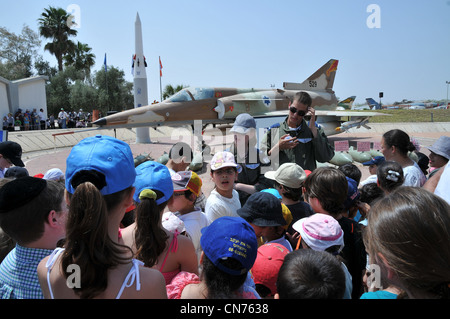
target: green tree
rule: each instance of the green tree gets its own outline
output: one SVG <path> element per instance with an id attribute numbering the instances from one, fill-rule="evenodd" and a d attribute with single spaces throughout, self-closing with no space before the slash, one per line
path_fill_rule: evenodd
<path id="1" fill-rule="evenodd" d="M 64 56 L 65 66 L 73 65 L 76 69 L 85 72 L 85 78 L 89 78 L 91 72 L 91 68 L 95 63 L 95 56 L 92 52 L 92 48 L 91 48 L 86 44 L 80 43 L 82 42 L 77 42 L 75 49 L 71 52 Z"/>
<path id="2" fill-rule="evenodd" d="M 58 71 L 57 68 L 53 67 L 50 66 L 49 62 L 44 60 L 42 56 L 40 56 L 35 60 L 34 67 L 38 75 L 42 75 L 46 76 L 50 79 L 57 74 Z"/>
<path id="3" fill-rule="evenodd" d="M 132 83 L 126 81 L 124 72 L 112 66 L 108 66 L 107 81 L 108 79 L 108 89 L 106 89 L 105 76 L 104 68 L 94 72 L 89 78 L 85 79 L 85 72 L 78 70 L 73 65 L 67 67 L 62 71 L 51 77 L 46 87 L 47 99 L 47 106 L 49 114 L 58 114 L 62 107 L 67 111 L 77 111 L 81 109 L 86 112 L 91 112 L 95 109 L 100 110 L 104 115 L 108 111 L 114 110 L 119 111 L 133 108 L 134 102 L 132 91 L 133 87 Z"/>
<path id="4" fill-rule="evenodd" d="M 68 110 L 70 106 L 68 99 L 70 95 L 71 91 L 70 79 L 65 72 L 57 72 L 59 73 L 52 77 L 46 87 L 47 106 L 48 114 L 54 114 L 56 117 L 61 108 Z"/>
<path id="5" fill-rule="evenodd" d="M 61 73 L 63 69 L 63 57 L 75 50 L 75 43 L 68 38 L 71 36 L 77 36 L 77 31 L 68 27 L 75 23 L 69 19 L 73 19 L 74 18 L 63 9 L 50 6 L 51 7 L 45 9 L 38 20 L 39 26 L 39 31 L 40 35 L 52 41 L 45 45 L 44 49 L 48 51 L 55 56 L 58 62 L 58 69 Z"/>
<path id="6" fill-rule="evenodd" d="M 170 97 L 179 91 L 186 87 L 187 86 L 182 85 L 178 85 L 175 87 L 169 84 L 170 85 L 166 85 L 163 92 L 163 100 L 164 100 Z"/>
<path id="7" fill-rule="evenodd" d="M 90 85 L 81 80 L 77 80 L 70 88 L 70 95 L 69 100 L 72 111 L 78 111 L 82 109 L 87 112 L 92 112 L 92 110 L 97 108 L 96 102 L 98 99 L 98 93 L 96 89 Z"/>
<path id="8" fill-rule="evenodd" d="M 41 44 L 38 34 L 32 30 L 26 25 L 24 25 L 21 34 L 17 35 L 9 31 L 4 27 L 0 27 L 0 76 L 4 77 L 10 80 L 15 80 L 32 76 L 33 74 L 33 58 L 37 55 L 37 51 Z"/>
<path id="9" fill-rule="evenodd" d="M 63 108 L 67 111 L 72 110 L 78 110 L 80 104 L 75 101 L 77 97 L 79 98 L 87 95 L 95 101 L 97 97 L 96 94 L 91 94 L 79 93 L 80 89 L 77 83 L 84 81 L 84 72 L 82 71 L 76 70 L 74 66 L 70 66 L 50 78 L 48 84 L 46 85 L 47 107 L 49 114 L 55 114 L 59 113 L 60 109 Z M 75 97 L 73 97 L 73 92 L 75 92 Z"/>
<path id="10" fill-rule="evenodd" d="M 133 108 L 134 106 L 134 100 L 132 92 L 133 84 L 125 80 L 125 75 L 124 71 L 118 69 L 113 66 L 109 66 L 106 74 L 103 67 L 98 71 L 95 72 L 93 78 L 93 82 L 98 91 L 98 107 L 104 114 L 108 111 L 120 111 Z"/>

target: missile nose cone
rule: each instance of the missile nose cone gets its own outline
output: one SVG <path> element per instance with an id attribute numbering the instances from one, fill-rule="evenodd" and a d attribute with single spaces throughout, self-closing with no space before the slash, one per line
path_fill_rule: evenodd
<path id="1" fill-rule="evenodd" d="M 140 18 L 139 13 L 137 13 L 135 23 L 140 24 L 141 24 L 141 22 Z"/>
<path id="2" fill-rule="evenodd" d="M 107 122 L 106 118 L 101 118 L 92 123 L 94 125 L 100 126 L 104 126 L 108 123 Z"/>

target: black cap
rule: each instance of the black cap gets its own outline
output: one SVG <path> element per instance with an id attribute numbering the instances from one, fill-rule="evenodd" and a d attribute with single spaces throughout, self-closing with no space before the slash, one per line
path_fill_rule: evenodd
<path id="1" fill-rule="evenodd" d="M 21 207 L 30 202 L 40 194 L 44 190 L 47 185 L 47 181 L 39 178 L 29 177 L 30 176 L 16 179 L 9 182 L 0 188 L 0 213 L 6 213 L 14 209 Z"/>
<path id="2" fill-rule="evenodd" d="M 258 192 L 251 195 L 247 200 L 243 207 L 237 210 L 238 215 L 240 216 L 248 222 L 261 227 L 268 226 L 283 226 L 287 224 L 283 216 L 281 203 L 280 200 L 273 195 L 269 193 L 265 192 Z"/>
<path id="3" fill-rule="evenodd" d="M 23 167 L 17 166 L 15 166 L 7 169 L 4 175 L 5 178 L 18 178 L 25 177 L 29 176 L 29 173 L 27 169 Z"/>
<path id="4" fill-rule="evenodd" d="M 17 143 L 12 141 L 6 141 L 1 143 L 0 144 L 0 154 L 2 154 L 4 158 L 9 159 L 15 166 L 24 167 L 25 165 L 21 159 L 22 154 L 22 150 L 21 146 Z"/>

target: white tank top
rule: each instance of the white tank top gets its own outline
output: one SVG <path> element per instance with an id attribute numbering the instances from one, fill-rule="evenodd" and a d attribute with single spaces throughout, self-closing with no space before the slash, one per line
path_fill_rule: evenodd
<path id="1" fill-rule="evenodd" d="M 125 288 L 131 287 L 136 280 L 136 291 L 140 291 L 141 286 L 140 284 L 139 267 L 144 265 L 144 263 L 136 259 L 132 259 L 132 266 L 121 287 L 115 299 L 120 299 L 121 296 Z M 50 280 L 50 272 L 54 264 L 59 256 L 64 250 L 63 248 L 56 248 L 49 257 L 46 264 L 47 272 L 47 281 L 51 298 L 54 299 L 53 291 L 52 290 Z"/>

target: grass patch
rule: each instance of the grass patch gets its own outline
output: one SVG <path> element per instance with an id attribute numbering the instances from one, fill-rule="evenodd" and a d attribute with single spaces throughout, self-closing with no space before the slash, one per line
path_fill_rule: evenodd
<path id="1" fill-rule="evenodd" d="M 414 122 L 450 122 L 450 110 L 442 109 L 423 109 L 419 110 L 395 109 L 390 110 L 372 110 L 369 112 L 375 112 L 379 113 L 390 114 L 390 116 L 375 116 L 370 118 L 370 123 L 392 123 L 407 122 L 405 123 Z"/>

